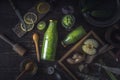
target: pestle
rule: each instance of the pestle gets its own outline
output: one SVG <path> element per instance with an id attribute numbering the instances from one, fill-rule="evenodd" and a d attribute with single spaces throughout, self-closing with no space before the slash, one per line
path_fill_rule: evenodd
<path id="1" fill-rule="evenodd" d="M 20 45 L 16 43 L 17 44 L 12 43 L 5 35 L 1 34 L 0 33 L 0 38 L 10 45 L 12 46 L 13 50 L 19 54 L 21 56 L 23 56 L 25 54 L 26 50 L 26 49 L 21 46 Z"/>

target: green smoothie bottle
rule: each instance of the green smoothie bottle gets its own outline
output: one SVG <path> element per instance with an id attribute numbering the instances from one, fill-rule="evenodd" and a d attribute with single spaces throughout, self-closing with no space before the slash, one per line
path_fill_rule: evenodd
<path id="1" fill-rule="evenodd" d="M 57 25 L 57 21 L 55 20 L 50 20 L 48 28 L 45 33 L 44 36 L 42 48 L 41 58 L 42 60 L 53 61 L 55 60 L 56 49 L 57 45 L 58 38 Z"/>
<path id="2" fill-rule="evenodd" d="M 86 33 L 86 32 L 82 26 L 80 26 L 78 27 L 68 34 L 62 42 L 61 42 L 64 47 L 68 46 L 69 45 L 74 43 L 84 36 Z"/>

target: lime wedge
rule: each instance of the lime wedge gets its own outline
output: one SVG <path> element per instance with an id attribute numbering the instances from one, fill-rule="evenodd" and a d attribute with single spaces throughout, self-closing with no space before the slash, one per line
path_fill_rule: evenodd
<path id="1" fill-rule="evenodd" d="M 36 22 L 37 20 L 37 15 L 36 14 L 32 12 L 29 12 L 25 14 L 24 17 L 24 22 L 27 24 L 32 24 Z"/>
<path id="2" fill-rule="evenodd" d="M 20 26 L 23 31 L 31 31 L 34 27 L 34 24 L 26 24 L 26 30 L 24 28 L 21 22 Z"/>

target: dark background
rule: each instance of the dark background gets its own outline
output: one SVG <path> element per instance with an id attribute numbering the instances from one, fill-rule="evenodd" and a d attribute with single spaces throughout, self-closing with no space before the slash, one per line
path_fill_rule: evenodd
<path id="1" fill-rule="evenodd" d="M 20 44 L 26 48 L 28 49 L 27 56 L 23 57 L 21 57 L 12 50 L 11 46 L 10 46 L 4 42 L 5 41 L 0 40 L 0 80 L 15 80 L 16 76 L 20 73 L 20 64 L 24 59 L 29 58 L 30 58 L 36 61 L 35 49 L 34 44 L 32 40 L 32 35 L 34 32 L 38 32 L 40 35 L 40 46 L 41 48 L 43 33 L 39 32 L 36 28 L 30 32 L 26 34 L 22 38 L 18 38 L 14 32 L 12 30 L 13 27 L 17 24 L 19 20 L 15 13 L 10 5 L 9 1 L 5 0 L 0 2 L 0 33 L 6 34 L 9 38 L 15 42 L 19 43 Z M 60 59 L 65 52 L 70 49 L 72 45 L 68 47 L 65 49 L 61 46 L 60 41 L 63 40 L 63 39 L 68 32 L 65 31 L 63 27 L 62 29 L 60 22 L 61 18 L 63 15 L 61 11 L 61 7 L 65 5 L 73 5 L 75 9 L 75 11 L 74 15 L 77 16 L 76 20 L 77 18 L 76 26 L 82 24 L 86 30 L 87 32 L 91 30 L 94 30 L 102 40 L 106 42 L 103 35 L 105 34 L 107 28 L 101 28 L 95 27 L 87 23 L 80 12 L 79 7 L 79 5 L 78 0 L 61 0 L 59 1 L 55 0 L 57 1 L 54 6 L 53 4 L 53 8 L 50 13 L 44 18 L 42 19 L 48 21 L 50 19 L 57 19 L 58 21 L 58 32 L 60 32 L 59 35 L 59 40 L 58 44 L 59 44 L 57 48 L 56 61 Z M 35 4 L 39 2 L 39 0 L 13 0 L 13 3 L 14 1 L 16 7 L 18 8 L 22 15 L 24 15 L 28 10 L 28 9 L 32 8 Z M 36 74 L 38 75 L 33 78 L 34 77 L 28 77 L 24 79 L 28 80 L 41 80 L 45 78 L 42 74 Z M 38 77 L 42 75 L 42 78 Z M 116 22 L 119 23 L 119 22 L 120 21 Z M 109 27 L 111 27 L 110 25 Z"/>

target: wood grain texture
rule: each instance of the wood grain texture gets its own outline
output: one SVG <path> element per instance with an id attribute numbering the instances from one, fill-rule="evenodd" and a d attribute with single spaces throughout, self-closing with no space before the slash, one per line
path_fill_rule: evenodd
<path id="1" fill-rule="evenodd" d="M 25 57 L 21 57 L 16 53 L 12 50 L 11 46 L 7 45 L 6 43 L 1 40 L 0 41 L 0 80 L 15 80 L 15 79 L 20 72 L 19 67 L 20 69 L 20 64 L 23 60 L 27 58 L 32 58 L 30 59 L 36 60 L 36 57 L 34 44 L 32 39 L 32 35 L 34 32 L 38 32 L 40 36 L 40 41 L 39 46 L 41 50 L 43 38 L 44 32 L 38 31 L 36 28 L 36 27 L 31 31 L 26 34 L 22 38 L 18 38 L 11 29 L 17 24 L 19 20 L 15 14 L 8 1 L 1 1 L 0 6 L 0 33 L 3 33 L 10 37 L 12 40 L 20 44 L 26 48 L 27 49 L 28 49 L 27 55 Z M 62 27 L 61 23 L 61 19 L 63 15 L 63 13 L 61 11 L 61 7 L 65 5 L 74 5 L 75 9 L 75 11 L 74 15 L 76 16 L 77 20 L 74 27 L 72 28 L 78 27 L 76 26 L 82 24 L 87 31 L 91 30 L 90 29 L 94 30 L 104 41 L 104 36 L 103 36 L 107 28 L 104 29 L 96 28 L 93 27 L 87 23 L 79 12 L 79 9 L 78 2 L 76 2 L 73 0 L 60 0 L 60 3 L 58 0 L 57 4 L 55 4 L 52 10 L 43 20 L 47 22 L 48 24 L 50 18 L 51 19 L 57 19 L 58 21 L 58 32 L 59 38 L 56 55 L 56 61 L 57 61 L 71 48 L 74 44 L 71 45 L 66 48 L 64 48 L 61 44 L 61 42 L 64 38 L 69 32 L 68 32 Z M 26 13 L 28 10 L 29 9 L 34 5 L 40 0 L 22 0 L 24 1 L 18 0 L 13 0 L 20 11 L 21 11 L 22 15 Z M 22 80 L 44 80 L 44 78 L 47 76 L 42 74 L 38 74 L 33 77 L 34 76 L 24 76 Z M 45 80 L 50 80 L 48 79 L 50 78 L 46 79 Z"/>

